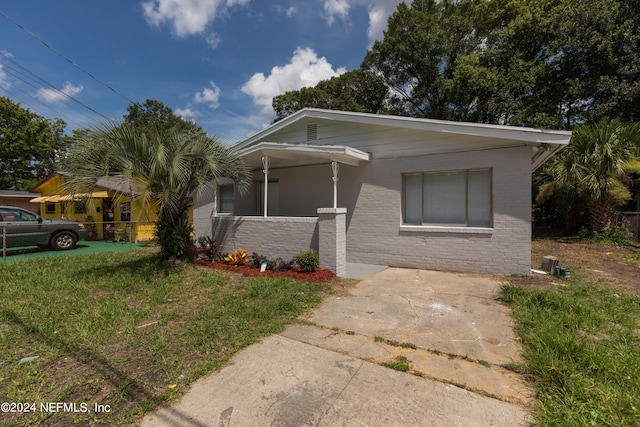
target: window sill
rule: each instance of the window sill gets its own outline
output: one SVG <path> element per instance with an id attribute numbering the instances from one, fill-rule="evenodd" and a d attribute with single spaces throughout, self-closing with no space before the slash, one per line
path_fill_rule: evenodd
<path id="1" fill-rule="evenodd" d="M 493 228 L 483 227 L 462 227 L 450 226 L 412 225 L 400 225 L 400 232 L 412 232 L 435 233 L 447 233 L 464 234 L 485 235 L 489 235 L 493 234 L 494 230 Z"/>

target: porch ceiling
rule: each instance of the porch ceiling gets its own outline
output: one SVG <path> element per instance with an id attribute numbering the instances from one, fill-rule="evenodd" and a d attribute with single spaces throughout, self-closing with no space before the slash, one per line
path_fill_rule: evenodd
<path id="1" fill-rule="evenodd" d="M 262 142 L 258 144 L 238 151 L 237 153 L 243 160 L 248 167 L 254 170 L 263 169 L 262 157 L 266 155 L 271 159 L 271 168 L 326 164 L 334 161 L 341 163 L 356 166 L 362 161 L 367 161 L 371 158 L 369 153 L 346 146 L 326 145 L 293 144 L 269 142 Z"/>

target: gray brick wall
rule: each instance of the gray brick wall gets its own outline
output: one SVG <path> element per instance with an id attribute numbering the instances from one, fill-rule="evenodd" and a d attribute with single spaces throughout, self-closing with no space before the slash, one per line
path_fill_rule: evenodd
<path id="1" fill-rule="evenodd" d="M 376 159 L 340 177 L 344 187 L 350 185 L 342 194 L 348 210 L 347 225 L 347 261 L 407 267 L 477 273 L 502 274 L 507 273 L 528 274 L 530 270 L 531 232 L 530 216 L 531 202 L 530 149 L 526 147 L 511 148 L 461 153 L 453 153 L 389 159 Z M 493 168 L 493 229 L 482 232 L 477 230 L 456 228 L 447 230 L 402 226 L 402 174 L 410 172 L 440 171 L 489 167 Z"/>
<path id="2" fill-rule="evenodd" d="M 297 253 L 311 249 L 318 251 L 318 218 L 310 217 L 303 218 L 281 217 L 229 216 L 215 216 L 212 221 L 212 230 L 217 244 L 221 245 L 221 250 L 225 252 L 231 252 L 241 247 L 250 254 L 254 251 L 271 259 L 280 257 L 286 260 L 290 260 Z"/>
<path id="3" fill-rule="evenodd" d="M 405 267 L 492 274 L 528 274 L 530 270 L 531 244 L 531 147 L 522 146 L 509 148 L 395 158 L 373 159 L 357 167 L 341 166 L 339 178 L 338 206 L 346 208 L 346 243 L 347 261 Z M 493 228 L 485 231 L 458 228 L 449 230 L 407 227 L 402 226 L 402 173 L 455 170 L 492 167 Z M 298 252 L 312 248 L 318 251 L 318 237 L 317 218 L 300 218 L 301 222 L 279 217 L 268 218 L 267 224 L 262 217 L 213 217 L 213 235 L 219 238 L 225 235 L 225 250 L 229 251 L 241 246 L 249 251 L 263 252 L 266 256 L 289 258 Z M 317 215 L 317 209 L 332 206 L 332 186 L 330 164 L 308 167 L 273 169 L 269 177 L 278 179 L 280 184 L 280 214 L 285 215 Z M 255 192 L 251 192 L 235 205 L 245 214 L 254 214 L 243 210 L 255 210 Z M 205 219 L 210 213 L 200 213 L 196 215 Z"/>

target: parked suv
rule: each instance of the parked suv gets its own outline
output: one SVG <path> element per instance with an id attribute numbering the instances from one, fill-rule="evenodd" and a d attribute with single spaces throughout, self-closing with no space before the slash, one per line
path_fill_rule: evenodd
<path id="1" fill-rule="evenodd" d="M 2 237 L 6 229 L 6 248 L 30 246 L 50 247 L 55 250 L 66 250 L 74 248 L 78 240 L 86 238 L 87 233 L 82 224 L 75 221 L 46 219 L 30 211 L 17 207 L 0 205 L 0 251 L 2 247 Z"/>

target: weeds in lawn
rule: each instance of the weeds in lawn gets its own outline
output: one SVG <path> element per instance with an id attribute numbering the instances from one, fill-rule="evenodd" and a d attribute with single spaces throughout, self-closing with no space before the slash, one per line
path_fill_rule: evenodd
<path id="1" fill-rule="evenodd" d="M 558 425 L 558 420 L 563 420 L 568 425 L 589 425 L 636 426 L 640 424 L 640 336 L 640 296 L 575 284 L 548 291 L 526 289 L 504 284 L 501 289 L 502 299 L 512 307 L 523 346 L 524 363 L 513 367 L 531 379 L 539 397 L 538 425 Z"/>
<path id="2" fill-rule="evenodd" d="M 191 381 L 226 363 L 235 352 L 262 337 L 278 331 L 321 300 L 319 294 L 329 286 L 313 284 L 286 278 L 250 278 L 234 277 L 224 272 L 187 265 L 166 270 L 157 256 L 143 251 L 135 251 L 67 258 L 43 259 L 0 265 L 0 393 L 4 401 L 67 402 L 91 402 L 110 406 L 112 412 L 97 414 L 63 413 L 3 414 L 3 425 L 39 425 L 58 426 L 89 423 L 92 418 L 104 425 L 121 425 L 133 422 L 146 412 L 181 393 Z M 20 359 L 31 356 L 40 356 L 32 362 L 19 364 Z"/>

